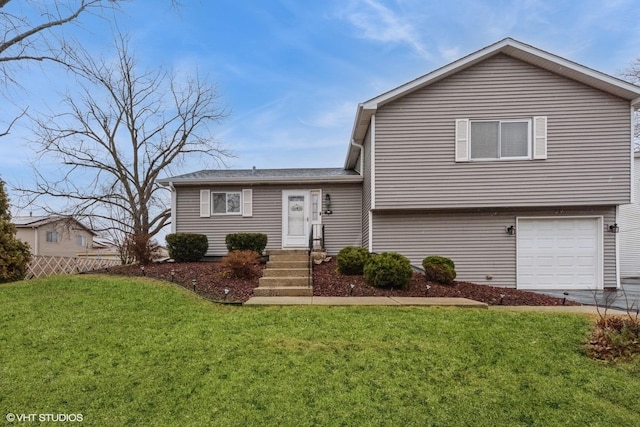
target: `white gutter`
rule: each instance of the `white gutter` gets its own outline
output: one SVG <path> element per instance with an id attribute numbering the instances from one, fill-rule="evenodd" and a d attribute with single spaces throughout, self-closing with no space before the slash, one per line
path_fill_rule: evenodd
<path id="1" fill-rule="evenodd" d="M 176 233 L 176 217 L 177 203 L 176 190 L 174 186 L 172 181 L 169 181 L 168 185 L 170 189 L 171 193 L 171 233 Z"/>
<path id="2" fill-rule="evenodd" d="M 364 149 L 363 145 L 356 143 L 354 139 L 351 139 L 350 145 L 355 146 L 355 147 L 359 148 L 360 152 L 359 157 L 359 162 L 360 164 L 358 170 L 359 168 L 359 174 L 363 176 L 363 161 Z"/>

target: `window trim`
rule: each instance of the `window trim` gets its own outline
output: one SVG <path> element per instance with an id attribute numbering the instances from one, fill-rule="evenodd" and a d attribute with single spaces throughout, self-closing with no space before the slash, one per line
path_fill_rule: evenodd
<path id="1" fill-rule="evenodd" d="M 47 230 L 46 233 L 45 239 L 47 243 L 59 243 L 60 239 L 58 231 L 52 230 Z"/>
<path id="2" fill-rule="evenodd" d="M 532 160 L 532 134 L 533 130 L 532 117 L 528 118 L 510 119 L 482 119 L 478 120 L 474 119 L 470 119 L 468 129 L 468 161 L 472 162 L 499 161 Z M 480 123 L 482 122 L 496 122 L 499 124 L 498 129 L 498 149 L 499 157 L 477 158 L 472 157 L 473 150 L 472 127 L 473 123 Z M 501 152 L 501 140 L 502 124 L 505 123 L 527 123 L 527 156 L 516 156 L 502 157 Z"/>
<path id="3" fill-rule="evenodd" d="M 236 215 L 241 216 L 243 209 L 243 199 L 241 190 L 235 191 L 210 191 L 211 196 L 210 198 L 211 216 L 217 216 Z M 226 212 L 215 212 L 214 205 L 214 194 L 225 194 L 225 208 Z M 229 195 L 233 194 L 237 194 L 239 198 L 239 204 L 237 212 L 229 212 Z"/>

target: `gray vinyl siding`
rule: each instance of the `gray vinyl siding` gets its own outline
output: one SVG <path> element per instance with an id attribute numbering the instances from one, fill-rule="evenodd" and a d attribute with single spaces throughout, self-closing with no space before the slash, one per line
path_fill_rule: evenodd
<path id="1" fill-rule="evenodd" d="M 363 171 L 362 198 L 362 246 L 368 249 L 369 241 L 369 212 L 371 208 L 371 135 L 369 130 L 364 138 L 363 147 Z"/>
<path id="2" fill-rule="evenodd" d="M 322 189 L 324 206 L 324 194 L 331 194 L 331 207 L 333 214 L 323 216 L 322 221 L 325 226 L 326 236 L 325 243 L 329 254 L 336 254 L 342 247 L 350 245 L 361 245 L 361 184 L 325 184 L 314 186 L 283 186 L 267 185 L 245 186 L 176 186 L 176 232 L 200 233 L 207 235 L 209 242 L 208 256 L 226 256 L 225 236 L 231 233 L 254 232 L 267 234 L 268 240 L 267 249 L 282 249 L 282 190 L 304 189 L 309 190 Z M 217 215 L 201 218 L 199 208 L 200 190 L 239 191 L 252 188 L 253 217 L 243 217 L 239 215 Z"/>
<path id="3" fill-rule="evenodd" d="M 516 236 L 507 234 L 505 228 L 516 224 L 516 217 L 563 216 L 603 216 L 603 229 L 604 287 L 613 287 L 617 285 L 616 268 L 615 234 L 608 232 L 608 225 L 615 223 L 615 206 L 607 207 L 516 209 L 457 211 L 381 212 L 374 212 L 373 252 L 397 251 L 408 257 L 414 265 L 420 266 L 425 256 L 436 255 L 450 257 L 455 263 L 458 276 L 456 280 L 507 287 L 516 287 Z M 488 275 L 492 276 L 491 280 L 486 279 Z"/>
<path id="4" fill-rule="evenodd" d="M 380 209 L 422 208 L 451 208 L 614 205 L 628 203 L 630 199 L 630 115 L 629 102 L 501 54 L 379 108 L 375 117 L 375 208 Z M 455 118 L 488 119 L 529 118 L 533 116 L 546 116 L 548 129 L 548 159 L 539 160 L 455 162 Z"/>
<path id="5" fill-rule="evenodd" d="M 619 215 L 618 219 L 619 231 L 620 276 L 623 278 L 628 277 L 640 277 L 640 153 L 637 153 L 634 162 L 634 187 L 635 199 L 633 204 L 619 206 Z"/>

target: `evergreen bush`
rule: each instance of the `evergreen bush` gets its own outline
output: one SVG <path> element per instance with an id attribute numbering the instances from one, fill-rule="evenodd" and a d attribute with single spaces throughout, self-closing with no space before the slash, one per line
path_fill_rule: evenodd
<path id="1" fill-rule="evenodd" d="M 428 256 L 423 260 L 422 264 L 425 271 L 425 275 L 428 281 L 434 282 L 439 284 L 448 285 L 452 285 L 455 278 L 456 278 L 455 263 L 449 258 L 438 256 Z"/>
<path id="2" fill-rule="evenodd" d="M 409 282 L 413 274 L 410 262 L 407 258 L 400 254 L 395 252 L 384 252 L 386 253 L 372 255 L 364 266 L 364 278 L 365 282 L 373 286 L 383 288 L 393 287 L 398 288 L 404 288 Z"/>
<path id="3" fill-rule="evenodd" d="M 29 245 L 23 242 L 16 237 L 16 229 L 11 220 L 11 216 L 9 206 L 9 200 L 5 192 L 4 185 L 4 181 L 0 180 L 0 283 L 10 282 L 24 279 L 31 256 Z"/>
<path id="4" fill-rule="evenodd" d="M 340 250 L 336 257 L 339 273 L 346 275 L 362 275 L 364 271 L 364 266 L 371 256 L 366 248 L 354 246 L 347 246 Z"/>
<path id="5" fill-rule="evenodd" d="M 229 252 L 240 250 L 250 250 L 256 252 L 261 255 L 267 245 L 268 239 L 267 235 L 262 233 L 235 233 L 226 235 L 225 242 L 227 248 Z"/>
<path id="6" fill-rule="evenodd" d="M 206 253 L 208 248 L 208 240 L 206 235 L 193 233 L 175 233 L 166 235 L 167 248 L 169 252 L 169 256 L 177 262 L 191 262 L 200 261 Z"/>

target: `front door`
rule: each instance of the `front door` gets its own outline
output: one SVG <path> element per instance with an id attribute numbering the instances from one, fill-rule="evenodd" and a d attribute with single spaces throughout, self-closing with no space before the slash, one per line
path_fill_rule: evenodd
<path id="1" fill-rule="evenodd" d="M 283 190 L 283 209 L 283 222 L 282 226 L 283 234 L 283 248 L 304 248 L 308 247 L 309 241 L 310 217 L 309 219 L 310 201 L 310 192 L 305 190 Z"/>

